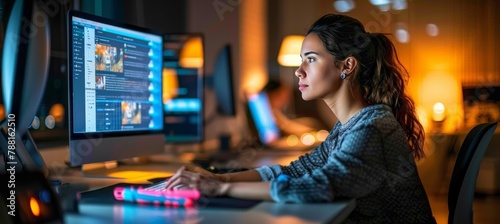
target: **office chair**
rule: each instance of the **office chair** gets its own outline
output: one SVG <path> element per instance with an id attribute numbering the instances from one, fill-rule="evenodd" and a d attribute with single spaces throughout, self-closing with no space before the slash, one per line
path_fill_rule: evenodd
<path id="1" fill-rule="evenodd" d="M 481 162 L 488 145 L 499 122 L 494 123 L 490 123 L 480 124 L 474 127 L 467 135 L 459 151 L 455 164 L 449 187 L 448 202 L 448 207 L 449 211 L 448 222 L 449 224 L 462 223 L 473 223 L 473 201 L 477 178 Z"/>

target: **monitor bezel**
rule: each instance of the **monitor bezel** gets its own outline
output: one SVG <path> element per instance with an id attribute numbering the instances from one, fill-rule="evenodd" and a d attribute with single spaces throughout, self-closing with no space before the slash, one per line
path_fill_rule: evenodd
<path id="1" fill-rule="evenodd" d="M 72 68 L 74 66 L 69 53 L 73 51 L 73 47 L 71 43 L 73 32 L 71 26 L 73 23 L 73 17 L 76 17 L 101 23 L 122 28 L 158 36 L 161 40 L 161 46 L 163 46 L 163 34 L 159 32 L 146 28 L 124 23 L 114 20 L 79 11 L 75 10 L 69 10 L 67 14 L 67 41 L 68 45 L 67 47 L 68 57 L 67 59 L 68 67 L 68 127 L 70 140 L 81 140 L 103 138 L 124 137 L 151 134 L 162 134 L 164 127 L 164 123 L 162 122 L 162 128 L 155 130 L 121 131 L 123 132 L 97 132 L 79 133 L 75 133 L 73 129 L 74 118 L 73 113 L 73 80 L 72 78 L 74 74 Z M 161 110 L 161 115 L 163 121 L 164 115 L 163 110 Z M 160 83 L 163 81 L 161 76 L 160 78 Z"/>

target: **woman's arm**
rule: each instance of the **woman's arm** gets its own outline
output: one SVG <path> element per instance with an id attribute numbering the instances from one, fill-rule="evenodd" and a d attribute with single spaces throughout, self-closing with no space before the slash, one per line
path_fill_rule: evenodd
<path id="1" fill-rule="evenodd" d="M 223 182 L 258 182 L 262 181 L 260 174 L 255 170 L 250 170 L 246 171 L 232 173 L 220 174 L 215 174 L 216 179 L 217 179 Z"/>
<path id="2" fill-rule="evenodd" d="M 192 165 L 186 165 L 179 168 L 176 172 L 166 183 L 166 189 L 171 189 L 178 185 L 185 185 L 189 186 L 201 179 L 211 180 L 224 183 L 237 182 L 258 182 L 262 181 L 260 174 L 255 170 L 251 170 L 233 173 L 221 174 L 215 174 L 208 171 L 200 167 Z"/>
<path id="3" fill-rule="evenodd" d="M 270 194 L 270 182 L 239 182 L 237 183 L 224 183 L 221 189 L 226 189 L 221 194 L 236 198 L 246 199 L 261 200 L 272 201 Z"/>
<path id="4" fill-rule="evenodd" d="M 184 185 L 190 188 L 197 188 L 203 195 L 212 196 L 220 196 L 225 195 L 236 198 L 260 200 L 272 200 L 270 194 L 270 182 L 256 182 L 257 179 L 261 180 L 259 174 L 256 170 L 251 170 L 237 173 L 233 173 L 225 175 L 220 175 L 216 178 L 205 175 L 201 173 L 197 173 L 186 171 L 186 167 L 184 166 L 177 171 L 175 175 L 167 181 L 166 188 L 170 190 L 179 185 Z M 219 181 L 218 178 L 220 178 L 228 180 L 226 181 Z M 235 182 L 237 181 L 245 181 L 243 182 Z M 253 181 L 255 182 L 248 182 Z"/>
<path id="5" fill-rule="evenodd" d="M 355 127 L 345 134 L 343 139 L 338 140 L 343 142 L 330 156 L 327 163 L 322 167 L 313 171 L 309 174 L 298 178 L 293 177 L 278 179 L 272 181 L 270 194 L 275 201 L 282 202 L 304 203 L 305 202 L 327 202 L 332 200 L 336 197 L 345 197 L 356 198 L 363 197 L 376 191 L 387 179 L 386 164 L 384 150 L 383 138 L 378 129 L 372 125 L 367 126 Z"/>

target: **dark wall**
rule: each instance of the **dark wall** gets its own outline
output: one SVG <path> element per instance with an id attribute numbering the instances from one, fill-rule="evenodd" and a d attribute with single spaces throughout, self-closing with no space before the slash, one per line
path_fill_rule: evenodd
<path id="1" fill-rule="evenodd" d="M 184 32 L 186 29 L 186 1 L 175 1 L 153 0 L 142 1 L 134 0 L 113 0 L 91 1 L 86 0 L 81 1 L 80 10 L 86 12 L 113 19 L 123 22 L 143 27 L 146 27 L 163 33 Z"/>

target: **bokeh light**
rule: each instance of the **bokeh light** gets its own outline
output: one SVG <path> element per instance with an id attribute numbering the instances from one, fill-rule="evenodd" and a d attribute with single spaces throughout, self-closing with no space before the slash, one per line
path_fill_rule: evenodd
<path id="1" fill-rule="evenodd" d="M 348 12 L 355 8 L 355 4 L 353 0 L 337 0 L 333 2 L 333 7 L 336 11 L 344 13 L 344 12 Z"/>
<path id="2" fill-rule="evenodd" d="M 397 40 L 398 41 L 402 43 L 408 43 L 410 40 L 410 35 L 408 31 L 407 25 L 404 23 L 397 23 L 396 25 L 395 36 Z"/>
<path id="3" fill-rule="evenodd" d="M 286 140 L 287 145 L 290 146 L 296 146 L 299 142 L 299 140 L 297 136 L 295 135 L 289 135 Z"/>
<path id="4" fill-rule="evenodd" d="M 439 29 L 437 25 L 431 23 L 426 25 L 426 31 L 428 35 L 434 37 L 439 35 Z"/>
<path id="5" fill-rule="evenodd" d="M 52 129 L 54 128 L 56 121 L 55 123 L 55 119 L 52 115 L 48 115 L 45 119 L 45 124 L 47 128 Z"/>
<path id="6" fill-rule="evenodd" d="M 306 133 L 301 136 L 301 142 L 305 145 L 309 146 L 314 144 L 315 142 L 315 138 L 312 134 L 308 133 Z"/>

